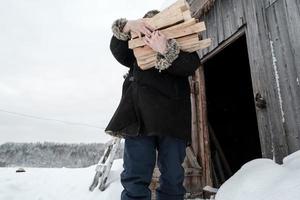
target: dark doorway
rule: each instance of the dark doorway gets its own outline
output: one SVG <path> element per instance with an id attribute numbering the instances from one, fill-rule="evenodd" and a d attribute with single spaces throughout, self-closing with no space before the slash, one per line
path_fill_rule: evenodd
<path id="1" fill-rule="evenodd" d="M 244 164 L 253 159 L 261 157 L 261 151 L 253 93 L 245 34 L 210 59 L 204 63 L 206 89 L 207 105 L 208 119 L 210 126 L 211 145 L 212 157 L 213 173 L 215 185 L 218 186 L 226 180 Z M 212 134 L 214 134 L 216 139 L 214 139 Z M 220 144 L 219 149 L 217 142 Z"/>

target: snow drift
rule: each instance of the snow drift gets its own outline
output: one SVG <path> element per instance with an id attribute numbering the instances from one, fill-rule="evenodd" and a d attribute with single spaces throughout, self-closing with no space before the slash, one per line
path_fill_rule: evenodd
<path id="1" fill-rule="evenodd" d="M 284 158 L 282 165 L 277 164 L 273 161 L 269 159 L 256 159 L 247 163 L 237 172 L 221 186 L 216 196 L 216 200 L 284 200 L 293 200 L 300 199 L 300 151 L 298 151 Z"/>

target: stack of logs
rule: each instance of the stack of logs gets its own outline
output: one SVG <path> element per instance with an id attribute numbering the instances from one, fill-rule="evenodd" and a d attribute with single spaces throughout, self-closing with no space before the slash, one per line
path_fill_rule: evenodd
<path id="1" fill-rule="evenodd" d="M 199 22 L 194 18 L 192 18 L 190 8 L 186 0 L 178 0 L 173 4 L 151 18 L 145 18 L 146 22 L 156 30 L 160 30 L 168 39 L 175 38 L 179 45 L 181 50 L 188 52 L 192 52 L 209 47 L 211 43 L 211 39 L 205 39 L 201 40 L 199 33 L 206 30 L 205 23 L 203 22 Z M 145 44 L 142 38 L 139 38 L 136 34 L 132 33 L 132 38 L 128 44 L 130 49 L 133 49 L 135 57 L 136 57 L 139 67 L 144 70 L 154 67 L 156 59 L 157 52 L 153 51 L 150 47 Z"/>

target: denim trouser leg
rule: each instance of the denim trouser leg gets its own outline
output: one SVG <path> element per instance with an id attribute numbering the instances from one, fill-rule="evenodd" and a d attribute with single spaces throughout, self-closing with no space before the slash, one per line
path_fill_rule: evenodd
<path id="1" fill-rule="evenodd" d="M 121 174 L 121 182 L 124 188 L 121 195 L 121 200 L 151 200 L 151 192 L 149 188 L 152 178 L 153 170 L 155 166 L 156 158 L 156 147 L 158 151 L 158 166 L 161 173 L 160 180 L 160 187 L 156 189 L 157 200 L 182 200 L 186 191 L 183 185 L 184 175 L 184 171 L 182 164 L 185 157 L 186 145 L 185 141 L 167 136 L 140 136 L 136 137 L 128 137 L 125 139 L 123 172 Z"/>
<path id="2" fill-rule="evenodd" d="M 156 190 L 156 194 L 157 200 L 183 200 L 186 190 L 183 185 L 184 177 L 184 169 L 182 166 L 182 164 L 186 155 L 186 145 L 185 141 L 176 138 L 168 137 L 161 137 L 159 141 L 158 148 L 158 166 L 161 173 L 160 180 L 159 178 L 160 186 Z"/>
<path id="3" fill-rule="evenodd" d="M 125 139 L 124 154 L 124 161 L 123 165 L 124 169 L 121 175 L 121 182 L 124 188 L 121 194 L 121 200 L 151 200 L 151 190 L 148 188 L 151 182 L 152 178 L 153 170 L 155 166 L 156 158 L 156 140 L 154 136 L 140 136 L 136 137 L 128 137 Z"/>

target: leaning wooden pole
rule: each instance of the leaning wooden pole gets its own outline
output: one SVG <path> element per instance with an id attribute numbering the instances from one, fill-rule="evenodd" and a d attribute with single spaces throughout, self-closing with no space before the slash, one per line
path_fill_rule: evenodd
<path id="1" fill-rule="evenodd" d="M 195 87 L 198 88 L 198 95 L 196 95 L 196 113 L 197 123 L 198 141 L 195 141 L 199 144 L 198 151 L 198 158 L 200 163 L 202 167 L 202 175 L 201 179 L 204 186 L 209 185 L 209 186 L 213 186 L 211 174 L 211 160 L 210 162 L 211 157 L 210 146 L 208 126 L 207 111 L 206 99 L 205 84 L 204 69 L 202 64 L 196 71 L 194 76 L 193 78 L 195 83 Z"/>
<path id="2" fill-rule="evenodd" d="M 202 189 L 203 187 L 201 177 L 202 177 L 202 166 L 201 166 L 198 154 L 199 150 L 199 143 L 196 141 L 199 141 L 199 137 L 198 130 L 196 108 L 197 102 L 196 104 L 197 98 L 197 94 L 198 96 L 199 91 L 195 86 L 195 82 L 193 79 L 193 77 L 189 77 L 191 92 L 191 106 L 192 128 L 191 139 L 192 137 L 191 149 L 201 168 L 201 175 L 197 176 L 193 175 L 189 177 L 186 177 L 185 182 L 185 186 L 187 190 L 188 194 L 189 197 L 192 198 L 197 197 L 201 197 L 202 199 L 203 195 Z M 187 165 L 191 167 L 191 163 L 188 162 Z"/>

